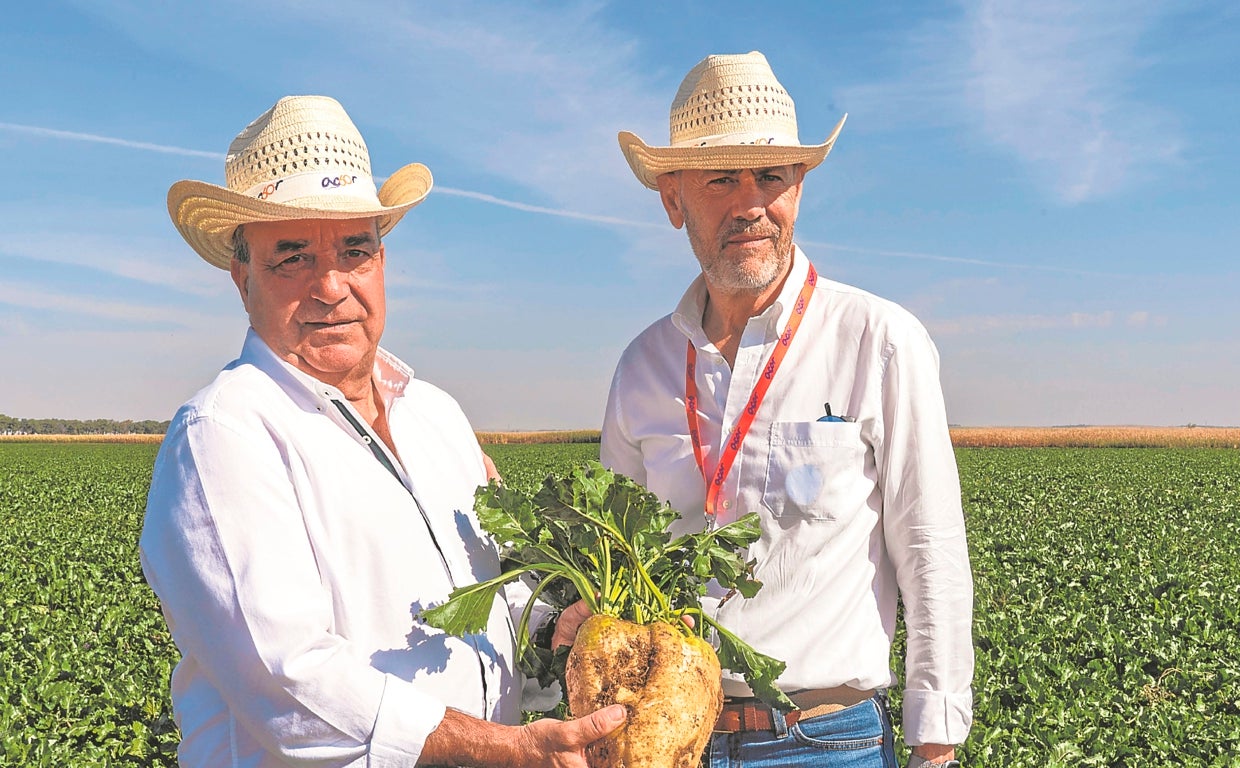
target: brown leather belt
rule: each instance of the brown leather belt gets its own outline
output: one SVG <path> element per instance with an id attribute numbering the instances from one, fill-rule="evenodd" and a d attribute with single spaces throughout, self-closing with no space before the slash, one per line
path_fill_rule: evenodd
<path id="1" fill-rule="evenodd" d="M 731 733 L 746 731 L 775 731 L 775 726 L 771 707 L 764 704 L 757 698 L 743 698 L 741 699 L 727 699 L 714 728 L 714 732 Z M 840 700 L 819 703 L 807 708 L 798 708 L 784 714 L 784 719 L 787 725 L 803 720 L 840 711 L 870 698 L 874 695 L 874 691 L 857 691 L 850 689 L 842 696 L 812 697 L 808 698 L 835 698 Z"/>

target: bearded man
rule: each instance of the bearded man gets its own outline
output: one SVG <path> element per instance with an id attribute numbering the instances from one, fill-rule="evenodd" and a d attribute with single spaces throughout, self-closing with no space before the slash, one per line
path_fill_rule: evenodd
<path id="1" fill-rule="evenodd" d="M 922 325 L 900 306 L 821 276 L 793 239 L 805 176 L 826 158 L 843 126 L 843 118 L 823 144 L 805 146 L 799 142 L 794 104 L 761 54 L 709 56 L 690 71 L 671 105 L 670 146 L 654 148 L 627 131 L 619 134 L 620 147 L 639 181 L 657 192 L 672 226 L 685 229 L 702 271 L 673 312 L 641 333 L 624 352 L 614 375 L 602 430 L 602 463 L 639 481 L 682 513 L 679 532 L 723 525 L 747 513 L 759 514 L 763 536 L 750 550 L 762 588 L 753 598 L 717 594 L 716 618 L 757 649 L 788 664 L 778 684 L 798 707 L 788 713 L 762 705 L 738 675 L 724 676 L 725 707 L 710 745 L 710 766 L 896 766 L 886 689 L 896 681 L 889 662 L 900 598 L 908 630 L 902 732 L 913 753 L 909 766 L 950 766 L 971 725 L 973 655 L 971 637 L 972 584 L 957 473 L 941 392 L 937 351 Z"/>

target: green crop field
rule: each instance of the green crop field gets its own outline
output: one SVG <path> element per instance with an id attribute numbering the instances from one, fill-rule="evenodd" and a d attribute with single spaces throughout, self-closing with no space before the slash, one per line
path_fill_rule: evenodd
<path id="1" fill-rule="evenodd" d="M 958 451 L 976 584 L 976 722 L 962 756 L 973 766 L 1240 766 L 1240 451 L 1221 449 L 964 449 Z M 136 545 L 156 445 L 1 443 L 0 448 L 0 766 L 174 766 L 177 735 L 168 698 L 168 676 L 178 656 L 138 565 Z M 523 486 L 597 455 L 598 444 L 486 446 L 511 484 Z"/>

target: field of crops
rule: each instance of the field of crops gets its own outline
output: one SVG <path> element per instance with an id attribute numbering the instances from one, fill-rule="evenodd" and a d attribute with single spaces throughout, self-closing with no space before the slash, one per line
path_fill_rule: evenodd
<path id="1" fill-rule="evenodd" d="M 1240 451 L 1208 449 L 962 449 L 958 450 L 976 582 L 976 723 L 963 753 L 967 766 L 1240 766 Z M 176 733 L 168 700 L 168 675 L 177 655 L 137 562 L 136 543 L 156 445 L 0 444 L 0 766 L 175 765 Z M 597 444 L 512 445 L 486 447 L 512 485 L 535 484 L 545 473 L 597 456 Z"/>

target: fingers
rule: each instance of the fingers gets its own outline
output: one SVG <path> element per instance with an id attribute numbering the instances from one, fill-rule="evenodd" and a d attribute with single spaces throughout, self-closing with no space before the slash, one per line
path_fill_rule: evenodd
<path id="1" fill-rule="evenodd" d="M 552 636 L 551 644 L 552 650 L 564 645 L 570 646 L 574 643 L 579 627 L 593 614 L 584 600 L 579 600 L 568 607 L 561 613 Z"/>
<path id="2" fill-rule="evenodd" d="M 589 744 L 610 734 L 623 724 L 628 714 L 623 705 L 611 705 L 576 720 L 562 721 L 551 719 L 537 720 L 519 728 L 518 737 L 513 744 L 515 753 L 505 765 L 528 766 L 535 768 L 587 768 L 585 749 Z"/>
<path id="3" fill-rule="evenodd" d="M 622 725 L 626 721 L 627 711 L 623 705 L 615 704 L 598 710 L 589 715 L 566 723 L 565 727 L 572 730 L 570 738 L 577 746 L 583 747 L 610 734 Z"/>
<path id="4" fill-rule="evenodd" d="M 492 459 L 484 452 L 482 455 L 488 481 L 492 480 L 503 481 Z"/>

